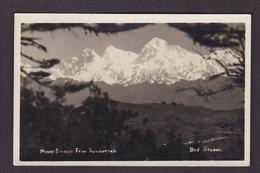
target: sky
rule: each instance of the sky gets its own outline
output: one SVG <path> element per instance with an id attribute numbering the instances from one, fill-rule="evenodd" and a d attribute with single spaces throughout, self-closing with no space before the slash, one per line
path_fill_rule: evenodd
<path id="1" fill-rule="evenodd" d="M 31 48 L 27 47 L 22 49 L 23 52 L 34 57 L 47 59 L 50 58 L 57 58 L 63 61 L 71 61 L 72 57 L 80 55 L 83 49 L 87 48 L 94 49 L 100 55 L 102 55 L 107 46 L 113 45 L 115 47 L 128 51 L 134 52 L 138 54 L 141 50 L 145 44 L 146 44 L 155 37 L 160 38 L 168 42 L 168 44 L 174 45 L 178 45 L 191 51 L 203 53 L 207 53 L 206 49 L 198 45 L 194 45 L 193 41 L 187 36 L 187 34 L 172 27 L 170 27 L 166 24 L 153 24 L 155 25 L 150 25 L 137 29 L 129 31 L 119 33 L 111 35 L 101 34 L 97 37 L 95 34 L 91 34 L 85 35 L 83 30 L 79 28 L 76 28 L 71 31 L 65 30 L 57 30 L 54 32 L 27 32 L 23 33 L 23 36 L 35 37 L 39 38 L 39 42 L 47 47 L 48 52 L 43 52 L 35 48 Z M 23 63 L 31 63 L 23 59 L 22 60 Z"/>

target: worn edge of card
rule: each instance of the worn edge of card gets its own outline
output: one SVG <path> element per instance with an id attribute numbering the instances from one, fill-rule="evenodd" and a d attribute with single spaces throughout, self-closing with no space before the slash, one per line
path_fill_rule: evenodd
<path id="1" fill-rule="evenodd" d="M 251 14 L 81 14 L 37 13 L 15 13 L 14 18 L 14 76 L 13 99 L 13 165 L 16 166 L 115 166 L 146 167 L 245 167 L 250 166 L 250 130 L 251 94 Z M 201 161 L 20 161 L 20 148 L 20 89 L 20 53 L 21 47 L 20 43 L 21 39 L 21 23 L 244 23 L 245 25 L 245 105 L 244 114 L 245 118 L 244 125 L 245 129 L 244 134 L 244 160 L 224 161 L 219 160 Z"/>

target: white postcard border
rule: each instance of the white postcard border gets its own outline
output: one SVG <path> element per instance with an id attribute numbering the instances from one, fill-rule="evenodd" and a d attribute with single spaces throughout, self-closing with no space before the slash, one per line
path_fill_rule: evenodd
<path id="1" fill-rule="evenodd" d="M 14 25 L 14 74 L 13 105 L 14 105 L 13 114 L 14 121 L 13 126 L 13 164 L 16 166 L 132 166 L 145 166 L 149 167 L 153 166 L 164 167 L 195 167 L 199 166 L 208 167 L 241 167 L 250 166 L 250 132 L 251 90 L 251 14 L 80 14 L 36 13 L 16 13 L 14 17 L 15 24 Z M 244 161 L 20 161 L 20 119 L 20 55 L 21 47 L 20 43 L 21 35 L 21 23 L 245 23 L 246 29 L 245 38 L 245 111 L 244 154 Z"/>

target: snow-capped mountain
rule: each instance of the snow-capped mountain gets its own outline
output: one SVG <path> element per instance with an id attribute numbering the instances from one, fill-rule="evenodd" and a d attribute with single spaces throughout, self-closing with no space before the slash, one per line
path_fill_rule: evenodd
<path id="1" fill-rule="evenodd" d="M 108 46 L 102 55 L 100 55 L 94 50 L 88 49 L 84 49 L 79 57 L 72 57 L 71 62 L 62 62 L 58 65 L 52 68 L 51 67 L 52 74 L 51 78 L 55 79 L 61 77 L 69 78 L 80 81 L 89 81 L 91 80 L 104 82 L 110 84 L 133 85 L 146 82 L 155 83 L 172 84 L 183 79 L 188 81 L 200 79 L 204 79 L 210 76 L 222 73 L 226 70 L 215 60 L 222 62 L 228 66 L 238 61 L 237 55 L 230 49 L 224 50 L 219 50 L 210 54 L 205 57 L 193 52 L 187 50 L 177 45 L 170 45 L 165 41 L 159 38 L 154 38 L 145 45 L 139 54 L 128 51 L 122 50 L 112 46 Z"/>

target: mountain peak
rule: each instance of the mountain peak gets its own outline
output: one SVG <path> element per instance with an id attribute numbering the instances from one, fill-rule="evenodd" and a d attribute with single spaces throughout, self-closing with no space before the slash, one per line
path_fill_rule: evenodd
<path id="1" fill-rule="evenodd" d="M 160 38 L 156 37 L 155 36 L 152 40 L 147 43 L 145 47 L 149 46 L 153 46 L 161 48 L 160 47 L 168 46 L 168 43 L 164 40 Z"/>
<path id="2" fill-rule="evenodd" d="M 150 42 L 151 43 L 168 43 L 166 41 L 158 37 L 154 37 Z"/>
<path id="3" fill-rule="evenodd" d="M 110 52 L 113 51 L 111 52 L 116 51 L 121 50 L 121 49 L 114 47 L 116 46 L 111 45 L 109 46 L 105 49 L 104 53 Z"/>
<path id="4" fill-rule="evenodd" d="M 126 51 L 115 47 L 111 45 L 107 47 L 104 52 L 103 57 L 106 57 L 104 58 L 109 59 L 119 63 L 119 62 L 124 64 L 125 62 L 129 62 L 134 60 L 137 56 L 138 55 L 133 52 L 127 51 Z"/>
<path id="5" fill-rule="evenodd" d="M 123 52 L 127 52 L 123 50 L 116 47 L 112 45 L 111 45 L 109 46 L 105 49 L 105 50 L 103 54 L 104 57 L 108 57 L 112 58 L 117 55 L 120 54 L 125 53 Z"/>

